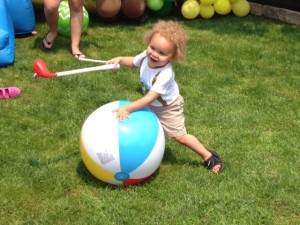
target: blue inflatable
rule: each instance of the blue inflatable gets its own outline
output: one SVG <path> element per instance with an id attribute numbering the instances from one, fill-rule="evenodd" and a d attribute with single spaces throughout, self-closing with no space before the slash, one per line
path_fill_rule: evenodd
<path id="1" fill-rule="evenodd" d="M 15 36 L 13 24 L 11 16 L 8 10 L 8 6 L 7 5 L 6 0 L 0 0 L 0 13 L 1 17 L 0 24 L 0 67 L 7 66 L 14 63 L 15 57 Z"/>
<path id="2" fill-rule="evenodd" d="M 32 1 L 30 0 L 6 0 L 8 7 L 8 9 L 11 15 L 13 22 L 14 30 L 16 35 L 23 35 L 30 34 L 34 31 L 35 27 L 35 18 Z"/>
<path id="3" fill-rule="evenodd" d="M 23 36 L 27 35 L 34 34 L 35 24 L 35 18 L 32 1 L 30 0 L 0 0 L 0 19 L 1 17 L 0 24 L 0 67 L 8 66 L 14 63 L 15 57 L 15 36 Z"/>

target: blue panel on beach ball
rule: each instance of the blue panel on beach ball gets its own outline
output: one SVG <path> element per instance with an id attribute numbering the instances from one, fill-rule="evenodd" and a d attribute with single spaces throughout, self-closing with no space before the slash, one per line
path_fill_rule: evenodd
<path id="1" fill-rule="evenodd" d="M 153 112 L 148 109 L 144 108 L 144 109 L 130 113 L 130 120 L 128 119 L 124 122 L 119 121 L 119 146 L 121 167 L 121 171 L 129 173 L 133 171 L 141 165 L 147 158 L 150 154 L 156 142 L 158 135 L 159 127 L 158 120 L 156 116 Z M 125 106 L 131 102 L 125 101 L 120 101 L 120 107 Z"/>

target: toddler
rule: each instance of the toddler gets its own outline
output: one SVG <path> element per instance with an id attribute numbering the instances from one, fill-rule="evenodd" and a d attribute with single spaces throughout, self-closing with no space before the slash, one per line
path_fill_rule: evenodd
<path id="1" fill-rule="evenodd" d="M 214 151 L 206 149 L 195 136 L 187 133 L 184 120 L 184 99 L 180 94 L 178 85 L 175 79 L 175 74 L 173 70 L 171 62 L 175 61 L 179 62 L 184 60 L 187 37 L 186 33 L 179 23 L 172 21 L 159 21 L 152 29 L 145 34 L 144 39 L 147 45 L 146 50 L 135 56 L 121 56 L 108 60 L 107 64 L 118 64 L 132 68 L 140 68 L 140 79 L 144 96 L 137 100 L 123 107 L 114 110 L 117 117 L 122 121 L 130 118 L 130 113 L 145 107 L 149 107 L 157 116 L 162 126 L 166 136 L 172 137 L 179 143 L 189 148 L 199 155 L 204 161 L 204 166 L 217 174 L 223 170 L 224 165 L 218 154 Z"/>

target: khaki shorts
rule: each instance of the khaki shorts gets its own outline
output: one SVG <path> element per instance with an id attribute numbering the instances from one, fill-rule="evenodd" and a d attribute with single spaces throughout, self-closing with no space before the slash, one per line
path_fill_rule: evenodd
<path id="1" fill-rule="evenodd" d="M 164 132 L 166 136 L 175 137 L 183 136 L 183 135 L 187 134 L 186 128 L 185 128 L 184 107 L 184 100 L 183 98 L 180 94 L 179 96 L 171 105 L 160 107 L 155 107 L 150 105 L 149 107 L 157 116 L 163 128 Z"/>

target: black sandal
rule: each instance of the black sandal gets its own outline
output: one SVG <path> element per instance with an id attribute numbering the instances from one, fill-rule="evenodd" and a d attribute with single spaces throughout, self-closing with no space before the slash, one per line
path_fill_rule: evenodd
<path id="1" fill-rule="evenodd" d="M 210 150 L 208 151 L 212 153 L 212 156 L 206 160 L 204 162 L 204 167 L 210 170 L 212 170 L 215 166 L 220 165 L 220 169 L 218 173 L 222 172 L 224 168 L 224 164 L 221 159 L 220 156 L 214 151 Z"/>
<path id="2" fill-rule="evenodd" d="M 49 41 L 48 38 L 48 37 L 49 31 L 43 40 L 42 43 L 42 47 L 46 50 L 51 50 L 52 49 L 54 44 L 54 39 L 53 41 Z"/>

